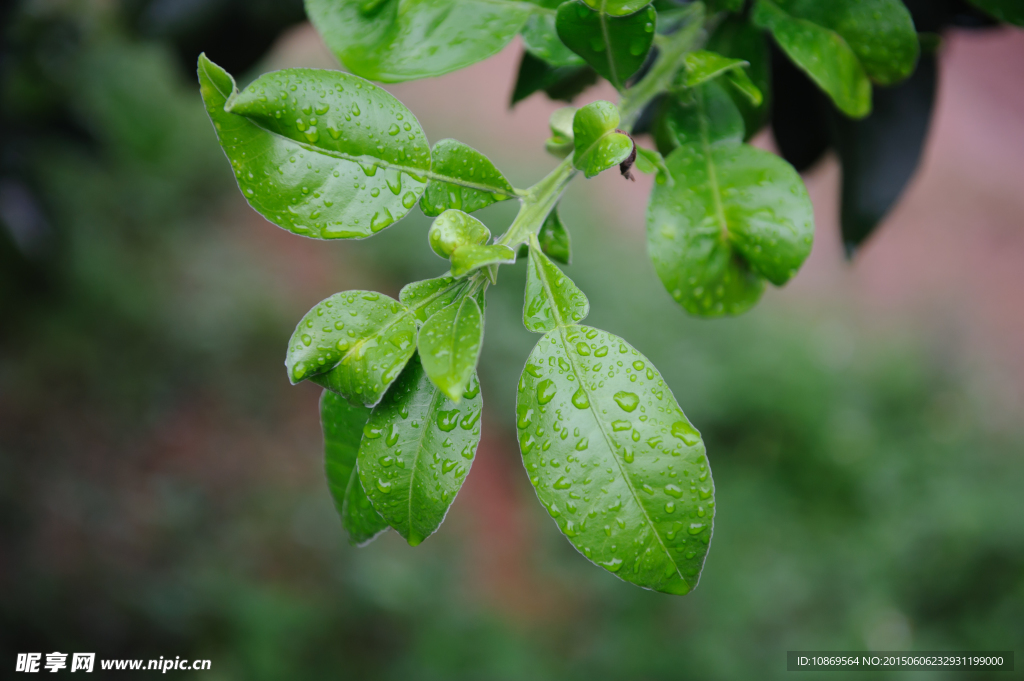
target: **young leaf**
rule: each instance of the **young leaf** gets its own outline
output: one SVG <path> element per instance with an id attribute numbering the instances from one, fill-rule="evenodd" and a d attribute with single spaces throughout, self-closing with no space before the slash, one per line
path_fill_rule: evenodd
<path id="1" fill-rule="evenodd" d="M 531 242 L 524 306 L 523 323 L 528 330 L 537 333 L 544 333 L 563 325 L 576 323 L 585 319 L 589 312 L 589 302 L 584 293 L 542 253 L 535 242 Z"/>
<path id="2" fill-rule="evenodd" d="M 749 63 L 743 60 L 731 58 L 706 50 L 697 50 L 686 54 L 684 58 L 686 81 L 687 87 L 693 87 L 724 74 L 729 71 L 742 68 Z"/>
<path id="3" fill-rule="evenodd" d="M 418 174 L 430 168 L 429 148 L 423 132 L 412 113 L 387 92 L 355 76 L 334 71 L 291 69 L 264 75 L 240 93 L 230 75 L 201 54 L 198 69 L 202 95 L 221 144 L 234 169 L 238 185 L 252 207 L 274 224 L 300 235 L 316 238 L 362 238 L 372 235 L 407 214 L 425 187 Z"/>
<path id="4" fill-rule="evenodd" d="M 571 243 L 570 236 L 560 218 L 556 207 L 548 215 L 538 234 L 538 240 L 541 250 L 552 259 L 566 265 L 571 264 Z"/>
<path id="5" fill-rule="evenodd" d="M 708 40 L 707 48 L 725 56 L 741 59 L 749 63 L 746 73 L 762 97 L 760 103 L 754 105 L 749 97 L 738 89 L 728 92 L 742 114 L 745 125 L 745 138 L 749 139 L 763 128 L 768 121 L 771 105 L 771 80 L 770 55 L 764 33 L 745 19 L 738 17 L 729 17 L 722 21 Z"/>
<path id="6" fill-rule="evenodd" d="M 556 19 L 555 12 L 534 14 L 529 18 L 521 32 L 525 49 L 535 57 L 554 67 L 580 66 L 586 63 L 584 59 L 565 46 L 558 36 L 555 23 Z"/>
<path id="7" fill-rule="evenodd" d="M 969 2 L 996 19 L 1000 21 L 1018 26 L 1024 27 L 1024 4 L 1017 0 L 969 0 Z"/>
<path id="8" fill-rule="evenodd" d="M 763 96 L 761 92 L 743 69 L 734 69 L 729 71 L 725 74 L 725 78 L 733 87 L 737 91 L 753 106 L 759 106 L 763 100 Z"/>
<path id="9" fill-rule="evenodd" d="M 424 369 L 431 380 L 453 402 L 457 404 L 474 376 L 483 340 L 483 321 L 481 311 L 473 297 L 464 297 L 432 315 L 421 328 L 418 338 L 418 351 Z"/>
<path id="10" fill-rule="evenodd" d="M 421 210 L 428 216 L 435 216 L 447 209 L 459 209 L 468 213 L 500 201 L 516 197 L 515 190 L 489 159 L 477 150 L 453 139 L 445 139 L 435 144 L 431 153 L 433 173 L 460 179 L 463 184 L 457 185 L 439 180 L 431 179 L 420 202 Z"/>
<path id="11" fill-rule="evenodd" d="M 413 546 L 418 545 L 439 527 L 468 473 L 480 440 L 480 419 L 482 407 L 479 384 L 475 375 L 459 406 L 453 403 L 429 380 L 418 359 L 414 357 L 379 405 L 375 407 L 365 428 L 358 455 L 358 471 L 361 482 L 373 506 L 387 522 Z"/>
<path id="12" fill-rule="evenodd" d="M 619 17 L 592 10 L 579 0 L 572 0 L 561 5 L 558 9 L 556 24 L 558 35 L 564 44 L 582 57 L 602 76 L 611 82 L 617 89 L 622 90 L 631 76 L 636 73 L 645 62 L 653 42 L 658 13 L 651 7 L 627 16 Z"/>
<path id="13" fill-rule="evenodd" d="M 598 75 L 590 66 L 554 67 L 527 52 L 523 52 L 511 101 L 511 106 L 542 89 L 550 99 L 570 102 L 584 90 L 598 81 Z"/>
<path id="14" fill-rule="evenodd" d="M 651 0 L 583 0 L 587 5 L 593 9 L 612 16 L 622 16 L 632 14 L 651 4 Z"/>
<path id="15" fill-rule="evenodd" d="M 364 427 L 370 415 L 371 409 L 361 406 L 354 406 L 340 396 L 325 389 L 320 400 L 321 421 L 324 439 L 326 477 L 333 501 L 352 544 L 359 546 L 367 544 L 387 528 L 387 523 L 372 507 L 361 485 L 356 468 L 357 455 Z"/>
<path id="16" fill-rule="evenodd" d="M 480 245 L 486 243 L 490 238 L 490 232 L 486 226 L 477 219 L 458 209 L 448 209 L 439 215 L 433 222 L 428 232 L 428 241 L 433 251 L 442 258 L 449 258 L 456 249 L 465 245 Z"/>
<path id="17" fill-rule="evenodd" d="M 762 277 L 780 286 L 792 276 L 810 252 L 813 236 L 813 216 L 811 204 L 799 175 L 785 161 L 768 152 L 745 145 L 726 142 L 712 145 L 707 139 L 683 144 L 665 160 L 672 177 L 686 179 L 671 185 L 655 185 L 647 215 L 648 247 L 655 269 L 669 293 L 692 315 L 713 316 L 742 313 L 757 301 L 763 289 Z"/>
<path id="18" fill-rule="evenodd" d="M 515 251 L 505 245 L 493 244 L 491 245 L 468 245 L 457 248 L 451 255 L 451 274 L 456 277 L 461 277 L 483 267 L 499 264 L 515 264 Z"/>
<path id="19" fill-rule="evenodd" d="M 573 122 L 577 109 L 573 107 L 563 107 L 553 112 L 549 119 L 549 125 L 552 135 L 545 143 L 546 151 L 559 158 L 565 158 L 574 151 Z"/>
<path id="20" fill-rule="evenodd" d="M 416 321 L 412 312 L 406 305 L 373 291 L 348 291 L 335 294 L 320 303 L 302 318 L 291 338 L 285 364 L 292 384 L 307 379 L 341 395 L 353 403 L 371 407 L 377 404 L 415 351 Z"/>
<path id="21" fill-rule="evenodd" d="M 576 111 L 572 123 L 574 151 L 573 165 L 589 178 L 619 164 L 631 155 L 634 145 L 629 136 L 616 131 L 620 119 L 618 109 L 612 104 L 606 101 L 596 101 Z"/>
<path id="22" fill-rule="evenodd" d="M 668 170 L 663 157 L 659 152 L 637 146 L 637 155 L 635 166 L 639 171 L 646 174 L 657 173 L 656 177 L 656 181 L 660 184 L 674 181 Z"/>
<path id="23" fill-rule="evenodd" d="M 307 14 L 327 45 L 349 70 L 365 78 L 385 82 L 395 82 L 437 76 L 471 65 L 497 53 L 516 35 L 536 8 L 527 3 L 509 0 L 353 0 L 306 0 Z"/>
<path id="24" fill-rule="evenodd" d="M 407 285 L 400 291 L 399 300 L 412 309 L 417 320 L 424 322 L 431 316 L 454 301 L 469 283 L 465 278 L 459 279 L 446 275 L 440 277 L 411 283 Z"/>
<path id="25" fill-rule="evenodd" d="M 518 436 L 526 470 L 540 500 L 565 536 L 584 556 L 630 583 L 667 593 L 684 595 L 697 585 L 712 534 L 715 510 L 713 481 L 701 436 L 686 418 L 662 377 L 644 356 L 615 335 L 573 324 L 559 327 L 546 334 L 532 351 L 520 380 L 517 398 Z"/>

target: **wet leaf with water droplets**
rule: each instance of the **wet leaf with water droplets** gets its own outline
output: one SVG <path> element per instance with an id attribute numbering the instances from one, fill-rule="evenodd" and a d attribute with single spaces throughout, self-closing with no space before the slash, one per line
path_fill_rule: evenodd
<path id="1" fill-rule="evenodd" d="M 527 271 L 523 320 L 524 326 L 529 330 L 536 333 L 544 333 L 562 325 L 572 324 L 584 320 L 589 312 L 589 301 L 583 292 L 545 255 L 539 250 L 534 242 L 530 247 Z"/>
<path id="2" fill-rule="evenodd" d="M 584 59 L 568 48 L 558 36 L 556 25 L 556 14 L 553 12 L 533 14 L 527 21 L 521 32 L 524 47 L 528 53 L 549 65 L 555 67 L 573 67 L 585 64 Z"/>
<path id="3" fill-rule="evenodd" d="M 600 100 L 587 105 L 576 111 L 573 120 L 573 139 L 574 149 L 573 164 L 589 178 L 618 165 L 629 157 L 633 149 L 633 142 L 629 136 L 615 131 L 620 121 L 618 109 L 609 102 Z"/>
<path id="4" fill-rule="evenodd" d="M 592 9 L 600 11 L 612 16 L 623 16 L 635 13 L 651 4 L 651 0 L 583 0 Z"/>
<path id="5" fill-rule="evenodd" d="M 456 404 L 460 401 L 475 373 L 483 339 L 483 318 L 479 307 L 473 298 L 467 296 L 437 312 L 427 320 L 420 330 L 418 338 L 418 351 L 424 369 L 432 381 Z"/>
<path id="6" fill-rule="evenodd" d="M 568 232 L 561 220 L 556 206 L 548 215 L 537 236 L 541 250 L 552 259 L 567 266 L 571 263 L 571 240 Z"/>
<path id="7" fill-rule="evenodd" d="M 325 469 L 329 489 L 338 512 L 352 544 L 362 546 L 371 541 L 389 526 L 372 507 L 359 480 L 356 468 L 357 455 L 364 429 L 371 412 L 369 408 L 351 405 L 348 401 L 331 391 L 325 390 L 320 399 L 321 423 L 324 437 Z"/>
<path id="8" fill-rule="evenodd" d="M 535 9 L 525 2 L 509 0 L 381 0 L 367 12 L 365 0 L 306 0 L 307 14 L 327 45 L 349 70 L 363 77 L 382 82 L 396 82 L 442 75 L 473 64 L 497 53 L 515 36 Z"/>
<path id="9" fill-rule="evenodd" d="M 713 483 L 703 441 L 684 415 L 662 377 L 641 354 L 613 334 L 578 325 L 561 326 L 547 333 L 533 350 L 522 375 L 517 399 L 518 437 L 525 467 L 539 498 L 560 529 L 584 556 L 629 582 L 665 593 L 684 594 L 696 587 L 709 546 L 715 509 Z M 573 434 L 563 439 L 559 433 Z"/>
<path id="10" fill-rule="evenodd" d="M 384 519 L 412 545 L 419 544 L 439 527 L 470 469 L 480 438 L 480 414 L 483 404 L 475 374 L 460 404 L 454 404 L 433 384 L 422 368 L 418 357 L 414 357 L 380 403 L 374 408 L 367 424 L 367 431 L 388 435 L 371 438 L 364 436 L 358 454 L 358 473 L 371 503 Z"/>
<path id="11" fill-rule="evenodd" d="M 457 248 L 451 255 L 451 271 L 453 276 L 460 277 L 487 266 L 497 264 L 514 264 L 516 252 L 507 246 L 496 244 L 489 245 L 468 245 Z"/>
<path id="12" fill-rule="evenodd" d="M 390 384 L 394 381 L 415 351 L 416 321 L 412 311 L 405 305 L 391 298 L 372 291 L 346 291 L 334 295 L 318 304 L 302 318 L 290 340 L 285 364 L 292 384 L 307 379 L 343 396 L 353 403 L 371 407 L 379 402 Z"/>
<path id="13" fill-rule="evenodd" d="M 647 216 L 648 249 L 658 274 L 669 293 L 691 314 L 707 317 L 741 313 L 757 302 L 764 288 L 764 278 L 779 286 L 790 279 L 809 254 L 813 239 L 813 209 L 800 176 L 786 161 L 768 152 L 738 143 L 740 136 L 709 137 L 714 128 L 706 122 L 678 136 L 679 146 L 665 161 L 673 178 L 686 178 L 671 185 L 654 185 Z M 707 116 L 701 105 L 702 89 L 693 90 L 697 98 L 697 118 Z"/>
<path id="14" fill-rule="evenodd" d="M 599 74 L 621 90 L 644 63 L 653 43 L 657 20 L 657 13 L 652 6 L 627 16 L 614 16 L 591 9 L 579 0 L 573 0 L 559 6 L 556 21 L 557 33 L 562 42 L 591 65 Z"/>
<path id="15" fill-rule="evenodd" d="M 744 18 L 730 16 L 721 22 L 709 38 L 707 48 L 725 56 L 741 59 L 748 62 L 749 66 L 746 70 L 750 80 L 762 97 L 759 104 L 753 104 L 749 96 L 743 93 L 736 87 L 727 91 L 740 111 L 745 123 L 745 136 L 748 140 L 763 128 L 770 115 L 772 76 L 770 65 L 770 54 L 766 37 L 763 32 Z"/>
<path id="16" fill-rule="evenodd" d="M 470 213 L 497 202 L 516 197 L 514 188 L 486 156 L 469 146 L 452 139 L 446 139 L 435 143 L 432 152 L 432 168 L 434 173 L 461 180 L 464 184 L 458 185 L 433 179 L 429 183 L 419 204 L 426 216 L 437 216 L 447 209 L 456 209 Z"/>
<path id="17" fill-rule="evenodd" d="M 264 75 L 240 92 L 229 74 L 202 55 L 199 60 L 199 78 L 204 101 L 222 146 L 234 170 L 238 186 L 252 207 L 272 223 L 302 236 L 324 239 L 368 237 L 405 216 L 425 189 L 425 180 L 419 175 L 430 169 L 430 153 L 426 137 L 412 113 L 388 92 L 356 76 L 335 71 L 293 68 Z M 393 138 L 387 131 L 400 124 L 406 132 Z"/>
<path id="18" fill-rule="evenodd" d="M 468 284 L 468 280 L 464 278 L 458 279 L 449 275 L 411 283 L 407 285 L 400 291 L 399 300 L 410 307 L 419 321 L 424 322 L 431 316 L 444 307 L 452 303 Z"/>

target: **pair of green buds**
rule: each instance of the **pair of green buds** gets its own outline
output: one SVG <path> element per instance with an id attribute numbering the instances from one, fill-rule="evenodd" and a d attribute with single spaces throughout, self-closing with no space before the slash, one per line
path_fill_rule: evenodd
<path id="1" fill-rule="evenodd" d="M 487 243 L 491 238 L 491 232 L 482 222 L 460 210 L 448 208 L 435 219 L 428 232 L 428 239 L 430 246 L 435 253 L 451 261 L 451 274 L 456 277 L 460 277 L 478 269 L 485 268 L 491 283 L 496 283 L 497 267 L 488 267 L 492 265 L 515 263 L 515 251 L 504 245 Z"/>

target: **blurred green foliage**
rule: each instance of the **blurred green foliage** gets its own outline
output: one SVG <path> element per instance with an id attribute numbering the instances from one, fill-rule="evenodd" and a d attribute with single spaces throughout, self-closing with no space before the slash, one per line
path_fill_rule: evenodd
<path id="1" fill-rule="evenodd" d="M 245 214 L 190 79 L 181 75 L 168 48 L 138 41 L 99 15 L 60 16 L 78 36 L 51 66 L 44 100 L 66 103 L 65 125 L 40 125 L 24 150 L 54 238 L 38 280 L 6 266 L 0 292 L 5 318 L 0 330 L 0 659 L 25 651 L 96 651 L 100 657 L 186 656 L 212 659 L 214 679 L 635 679 L 782 678 L 786 649 L 1011 649 L 1024 639 L 1024 461 L 1021 435 L 997 424 L 954 352 L 919 332 L 903 344 L 852 328 L 844 314 L 799 314 L 770 305 L 741 320 L 701 324 L 679 315 L 646 266 L 641 243 L 604 230 L 581 185 L 563 203 L 567 228 L 596 238 L 578 238 L 571 275 L 593 302 L 592 323 L 629 337 L 659 366 L 687 414 L 702 429 L 720 492 L 716 534 L 700 588 L 683 600 L 640 591 L 590 567 L 562 538 L 534 499 L 513 444 L 513 391 L 487 388 L 513 385 L 534 338 L 521 326 L 523 267 L 510 268 L 489 295 L 488 337 L 481 375 L 487 397 L 483 457 L 494 457 L 512 492 L 512 510 L 530 541 L 496 528 L 475 533 L 455 502 L 454 522 L 414 552 L 392 534 L 361 551 L 347 547 L 322 477 L 315 391 L 288 388 L 281 362 L 296 310 L 338 288 L 311 291 L 274 270 L 280 254 Z M 393 293 L 405 281 L 439 274 L 446 266 L 424 247 L 426 218 L 403 223 L 366 242 L 330 247 L 328 258 L 338 276 L 385 266 L 391 277 L 373 284 Z M 506 571 L 480 558 L 506 545 L 519 553 Z M 519 608 L 479 587 L 515 595 L 525 581 L 531 594 Z M 497 203 L 482 214 L 494 227 L 511 220 L 509 208 Z M 36 86 L 5 77 L 5 113 L 12 107 L 11 88 Z M 312 412 L 306 421 L 294 416 L 296 401 Z"/>

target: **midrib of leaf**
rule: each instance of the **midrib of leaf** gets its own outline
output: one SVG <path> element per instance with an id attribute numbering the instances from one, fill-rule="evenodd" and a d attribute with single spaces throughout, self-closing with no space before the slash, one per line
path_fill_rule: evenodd
<path id="1" fill-rule="evenodd" d="M 507 198 L 518 198 L 519 194 L 497 187 L 493 187 L 437 173 L 433 171 L 392 163 L 374 156 L 357 156 L 337 151 L 325 149 L 308 143 L 298 141 L 270 130 L 262 126 L 245 116 L 241 116 L 254 126 L 273 136 L 281 139 L 314 153 L 358 164 L 370 164 L 387 169 L 391 169 L 406 173 L 415 179 L 422 177 L 432 180 L 452 184 L 487 193 L 499 194 Z"/>
<path id="2" fill-rule="evenodd" d="M 610 36 L 607 24 L 607 16 L 606 12 L 607 0 L 602 0 L 601 7 L 599 14 L 599 22 L 601 27 L 603 39 L 605 43 L 605 51 L 608 60 L 610 73 L 612 77 L 611 81 L 616 90 L 622 90 L 622 86 L 619 80 L 612 53 L 612 47 L 610 43 Z"/>
<path id="3" fill-rule="evenodd" d="M 411 537 L 413 533 L 413 501 L 414 483 L 419 463 L 420 457 L 424 450 L 423 443 L 427 436 L 430 429 L 429 423 L 424 423 L 421 435 L 416 441 L 417 450 L 412 464 L 409 480 L 408 503 L 408 531 Z M 433 392 L 430 403 L 427 411 L 428 417 L 433 423 L 433 414 L 436 408 L 438 398 L 443 398 L 443 392 L 429 381 L 427 382 Z M 420 537 L 419 540 L 421 541 L 427 537 Z"/>
<path id="4" fill-rule="evenodd" d="M 557 327 L 563 351 L 573 371 L 579 379 L 580 387 L 586 395 L 589 405 L 588 409 L 591 413 L 605 441 L 611 456 L 615 463 L 636 504 L 639 508 L 652 534 L 656 539 L 663 552 L 675 569 L 676 573 L 685 583 L 685 579 L 667 547 L 664 543 L 625 470 L 622 463 L 616 455 L 616 448 L 600 417 L 596 412 L 595 401 L 590 398 L 591 393 L 587 388 L 583 379 L 584 374 L 578 369 L 571 353 L 568 349 L 568 341 L 565 335 L 565 326 Z"/>
<path id="5" fill-rule="evenodd" d="M 721 199 L 719 185 L 715 165 L 712 156 L 707 119 L 702 92 L 695 90 L 700 110 L 699 116 L 700 124 L 702 148 L 704 154 L 707 171 L 715 208 L 715 216 L 719 223 L 722 241 L 728 243 L 730 238 L 728 226 L 724 213 L 724 209 Z"/>
<path id="6" fill-rule="evenodd" d="M 449 354 L 448 365 L 448 372 L 449 377 L 453 376 L 455 371 L 455 365 L 456 345 L 458 338 L 458 333 L 459 325 L 462 320 L 463 311 L 469 299 L 463 298 L 456 313 L 451 329 L 451 350 Z"/>
<path id="7" fill-rule="evenodd" d="M 433 302 L 442 296 L 459 287 L 463 287 L 469 283 L 469 279 L 465 278 L 456 280 L 450 285 L 431 294 L 419 302 L 411 306 L 413 310 L 417 311 Z"/>
<path id="8" fill-rule="evenodd" d="M 381 326 L 378 330 L 366 337 L 358 340 L 353 345 L 332 368 L 317 375 L 325 374 L 330 372 L 344 364 L 349 357 L 369 341 L 378 337 L 401 320 L 405 314 L 410 314 L 407 312 L 402 312 L 397 314 L 387 323 Z"/>

